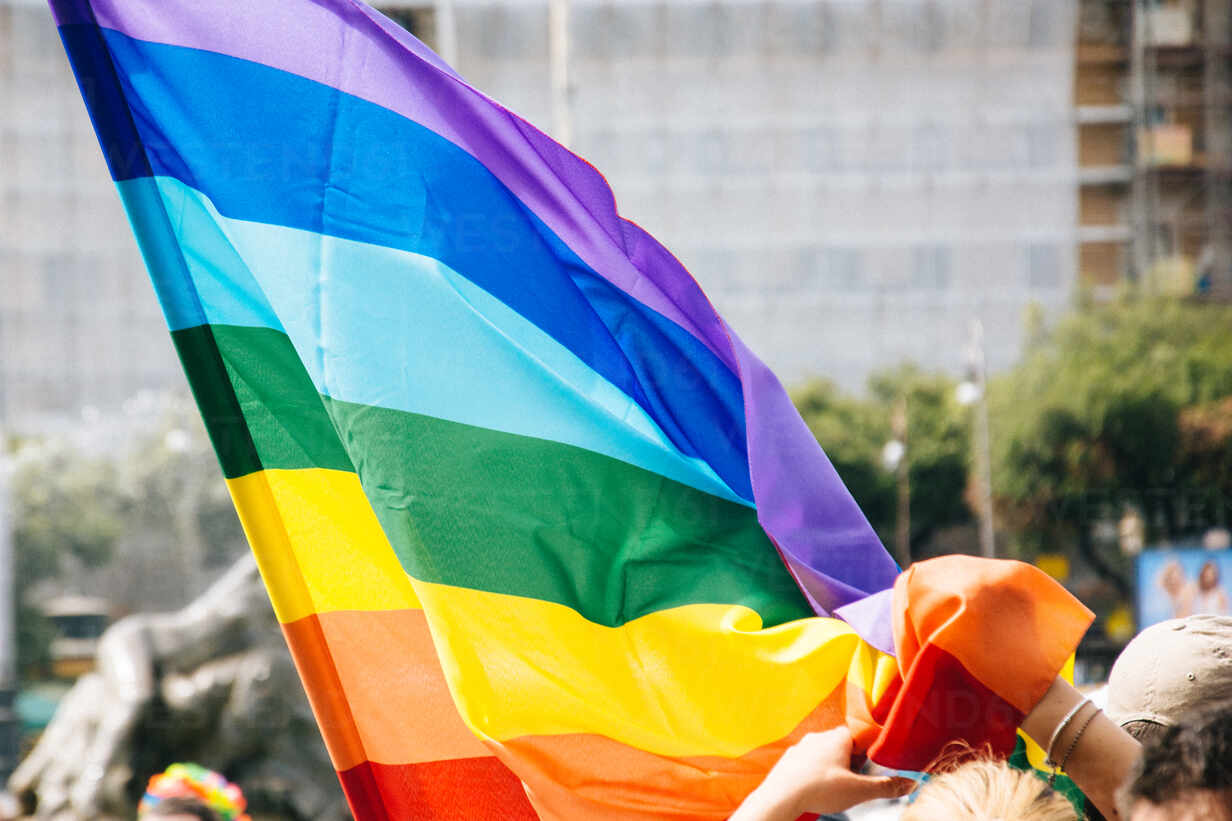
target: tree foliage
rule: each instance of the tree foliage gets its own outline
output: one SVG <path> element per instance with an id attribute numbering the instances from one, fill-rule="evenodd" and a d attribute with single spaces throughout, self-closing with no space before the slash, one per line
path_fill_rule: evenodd
<path id="1" fill-rule="evenodd" d="M 92 566 L 106 562 L 123 527 L 124 500 L 118 490 L 115 465 L 105 460 L 93 459 L 59 442 L 26 442 L 16 454 L 10 484 L 15 589 L 17 597 L 18 667 L 23 670 L 46 667 L 52 629 L 26 595 L 36 584 L 62 574 L 70 561 Z"/>
<path id="2" fill-rule="evenodd" d="M 1149 527 L 1148 541 L 1182 538 L 1222 520 L 1228 488 L 1229 441 L 1228 406 L 1220 401 L 1232 394 L 1232 308 L 1168 300 L 1127 303 L 1082 310 L 1033 342 L 1020 366 L 995 382 L 989 394 L 993 421 L 994 481 L 1003 522 L 1015 533 L 1014 548 L 1023 557 L 1070 546 L 1128 594 L 1127 564 L 1115 544 L 1100 544 L 1093 534 L 1096 522 L 1117 519 L 1130 505 L 1141 511 Z"/>
<path id="3" fill-rule="evenodd" d="M 804 385 L 792 394 L 797 408 L 884 543 L 892 545 L 897 517 L 897 477 L 880 462 L 884 446 L 894 437 L 892 415 L 895 404 L 905 397 L 907 405 L 907 452 L 910 487 L 910 537 L 913 555 L 942 528 L 970 520 L 970 512 L 964 500 L 969 454 L 969 427 L 964 410 L 955 402 L 955 384 L 945 376 L 923 373 L 911 365 L 874 375 L 869 384 L 869 397 L 861 398 L 842 394 L 834 384 L 819 380 Z"/>
<path id="4" fill-rule="evenodd" d="M 172 608 L 198 594 L 217 571 L 227 566 L 244 547 L 244 537 L 195 407 L 185 396 L 151 394 L 129 404 L 126 417 L 85 424 L 71 436 L 32 438 L 19 443 L 12 460 L 11 492 L 18 618 L 19 667 L 27 672 L 46 668 L 52 631 L 36 604 L 39 591 L 87 592 L 107 598 L 118 611 Z"/>

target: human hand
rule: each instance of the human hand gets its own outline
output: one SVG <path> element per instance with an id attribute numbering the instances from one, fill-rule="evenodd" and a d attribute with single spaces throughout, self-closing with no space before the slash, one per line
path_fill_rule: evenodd
<path id="1" fill-rule="evenodd" d="M 853 744 L 852 736 L 845 726 L 828 731 L 807 735 L 786 751 L 761 784 L 732 817 L 730 821 L 793 821 L 804 813 L 830 814 L 840 812 L 858 804 L 877 799 L 897 797 L 907 794 L 915 785 L 911 779 L 861 775 L 850 769 Z"/>

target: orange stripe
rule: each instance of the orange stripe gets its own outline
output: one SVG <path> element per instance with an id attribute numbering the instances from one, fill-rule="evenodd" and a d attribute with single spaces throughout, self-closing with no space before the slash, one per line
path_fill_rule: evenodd
<path id="1" fill-rule="evenodd" d="M 841 688 L 820 704 L 788 737 L 733 759 L 709 756 L 678 758 L 658 756 L 594 734 L 530 736 L 491 745 L 498 756 L 525 781 L 533 805 L 543 821 L 712 821 L 727 818 L 750 791 L 755 788 L 786 749 L 806 733 L 837 727 L 844 721 L 844 694 Z"/>
<path id="2" fill-rule="evenodd" d="M 335 765 L 342 772 L 369 762 L 398 765 L 496 755 L 524 780 L 543 819 L 720 819 L 728 816 L 783 752 L 804 733 L 838 726 L 851 711 L 851 726 L 857 737 L 870 739 L 876 730 L 866 722 L 868 696 L 851 683 L 835 690 L 786 737 L 734 759 L 714 756 L 662 757 L 595 734 L 527 736 L 485 746 L 476 739 L 459 718 L 434 649 L 423 610 L 369 612 L 341 611 L 310 616 L 283 626 Z"/>
<path id="3" fill-rule="evenodd" d="M 309 616 L 298 621 L 282 625 L 282 629 L 334 767 L 339 771 L 349 769 L 367 759 L 347 703 L 347 696 L 342 689 L 317 617 Z"/>
<path id="4" fill-rule="evenodd" d="M 996 561 L 964 556 L 948 556 L 917 563 L 900 576 L 894 588 L 895 643 L 901 667 L 907 668 L 924 646 L 932 645 L 959 660 L 970 675 L 1022 713 L 1029 712 L 1046 691 L 1093 620 L 1093 614 L 1051 578 L 1033 566 L 1014 561 Z"/>
<path id="5" fill-rule="evenodd" d="M 422 610 L 372 612 L 340 611 L 309 616 L 283 627 L 334 764 L 340 772 L 366 762 L 398 764 L 487 756 L 491 754 L 461 722 L 441 669 Z"/>

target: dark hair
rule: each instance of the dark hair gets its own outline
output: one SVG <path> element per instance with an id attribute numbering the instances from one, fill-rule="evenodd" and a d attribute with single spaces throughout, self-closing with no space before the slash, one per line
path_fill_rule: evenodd
<path id="1" fill-rule="evenodd" d="M 173 797 L 163 799 L 141 814 L 140 819 L 160 818 L 178 815 L 194 816 L 201 821 L 223 821 L 218 813 L 208 806 L 195 798 L 181 797 Z"/>
<path id="2" fill-rule="evenodd" d="M 1193 791 L 1216 791 L 1232 806 L 1232 704 L 1226 704 L 1219 708 L 1190 717 L 1178 726 L 1167 728 L 1156 742 L 1147 745 L 1135 775 L 1127 790 L 1126 797 L 1131 803 L 1142 798 L 1156 805 L 1163 805 L 1181 798 Z"/>

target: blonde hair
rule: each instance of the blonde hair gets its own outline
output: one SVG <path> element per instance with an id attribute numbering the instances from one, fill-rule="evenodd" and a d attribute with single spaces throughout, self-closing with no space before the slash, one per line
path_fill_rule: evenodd
<path id="1" fill-rule="evenodd" d="M 1078 816 L 1073 806 L 1067 799 L 1051 790 L 1045 782 L 1033 774 L 1014 769 L 1002 762 L 985 759 L 968 761 L 930 780 L 901 817 L 901 821 L 1076 821 Z"/>

